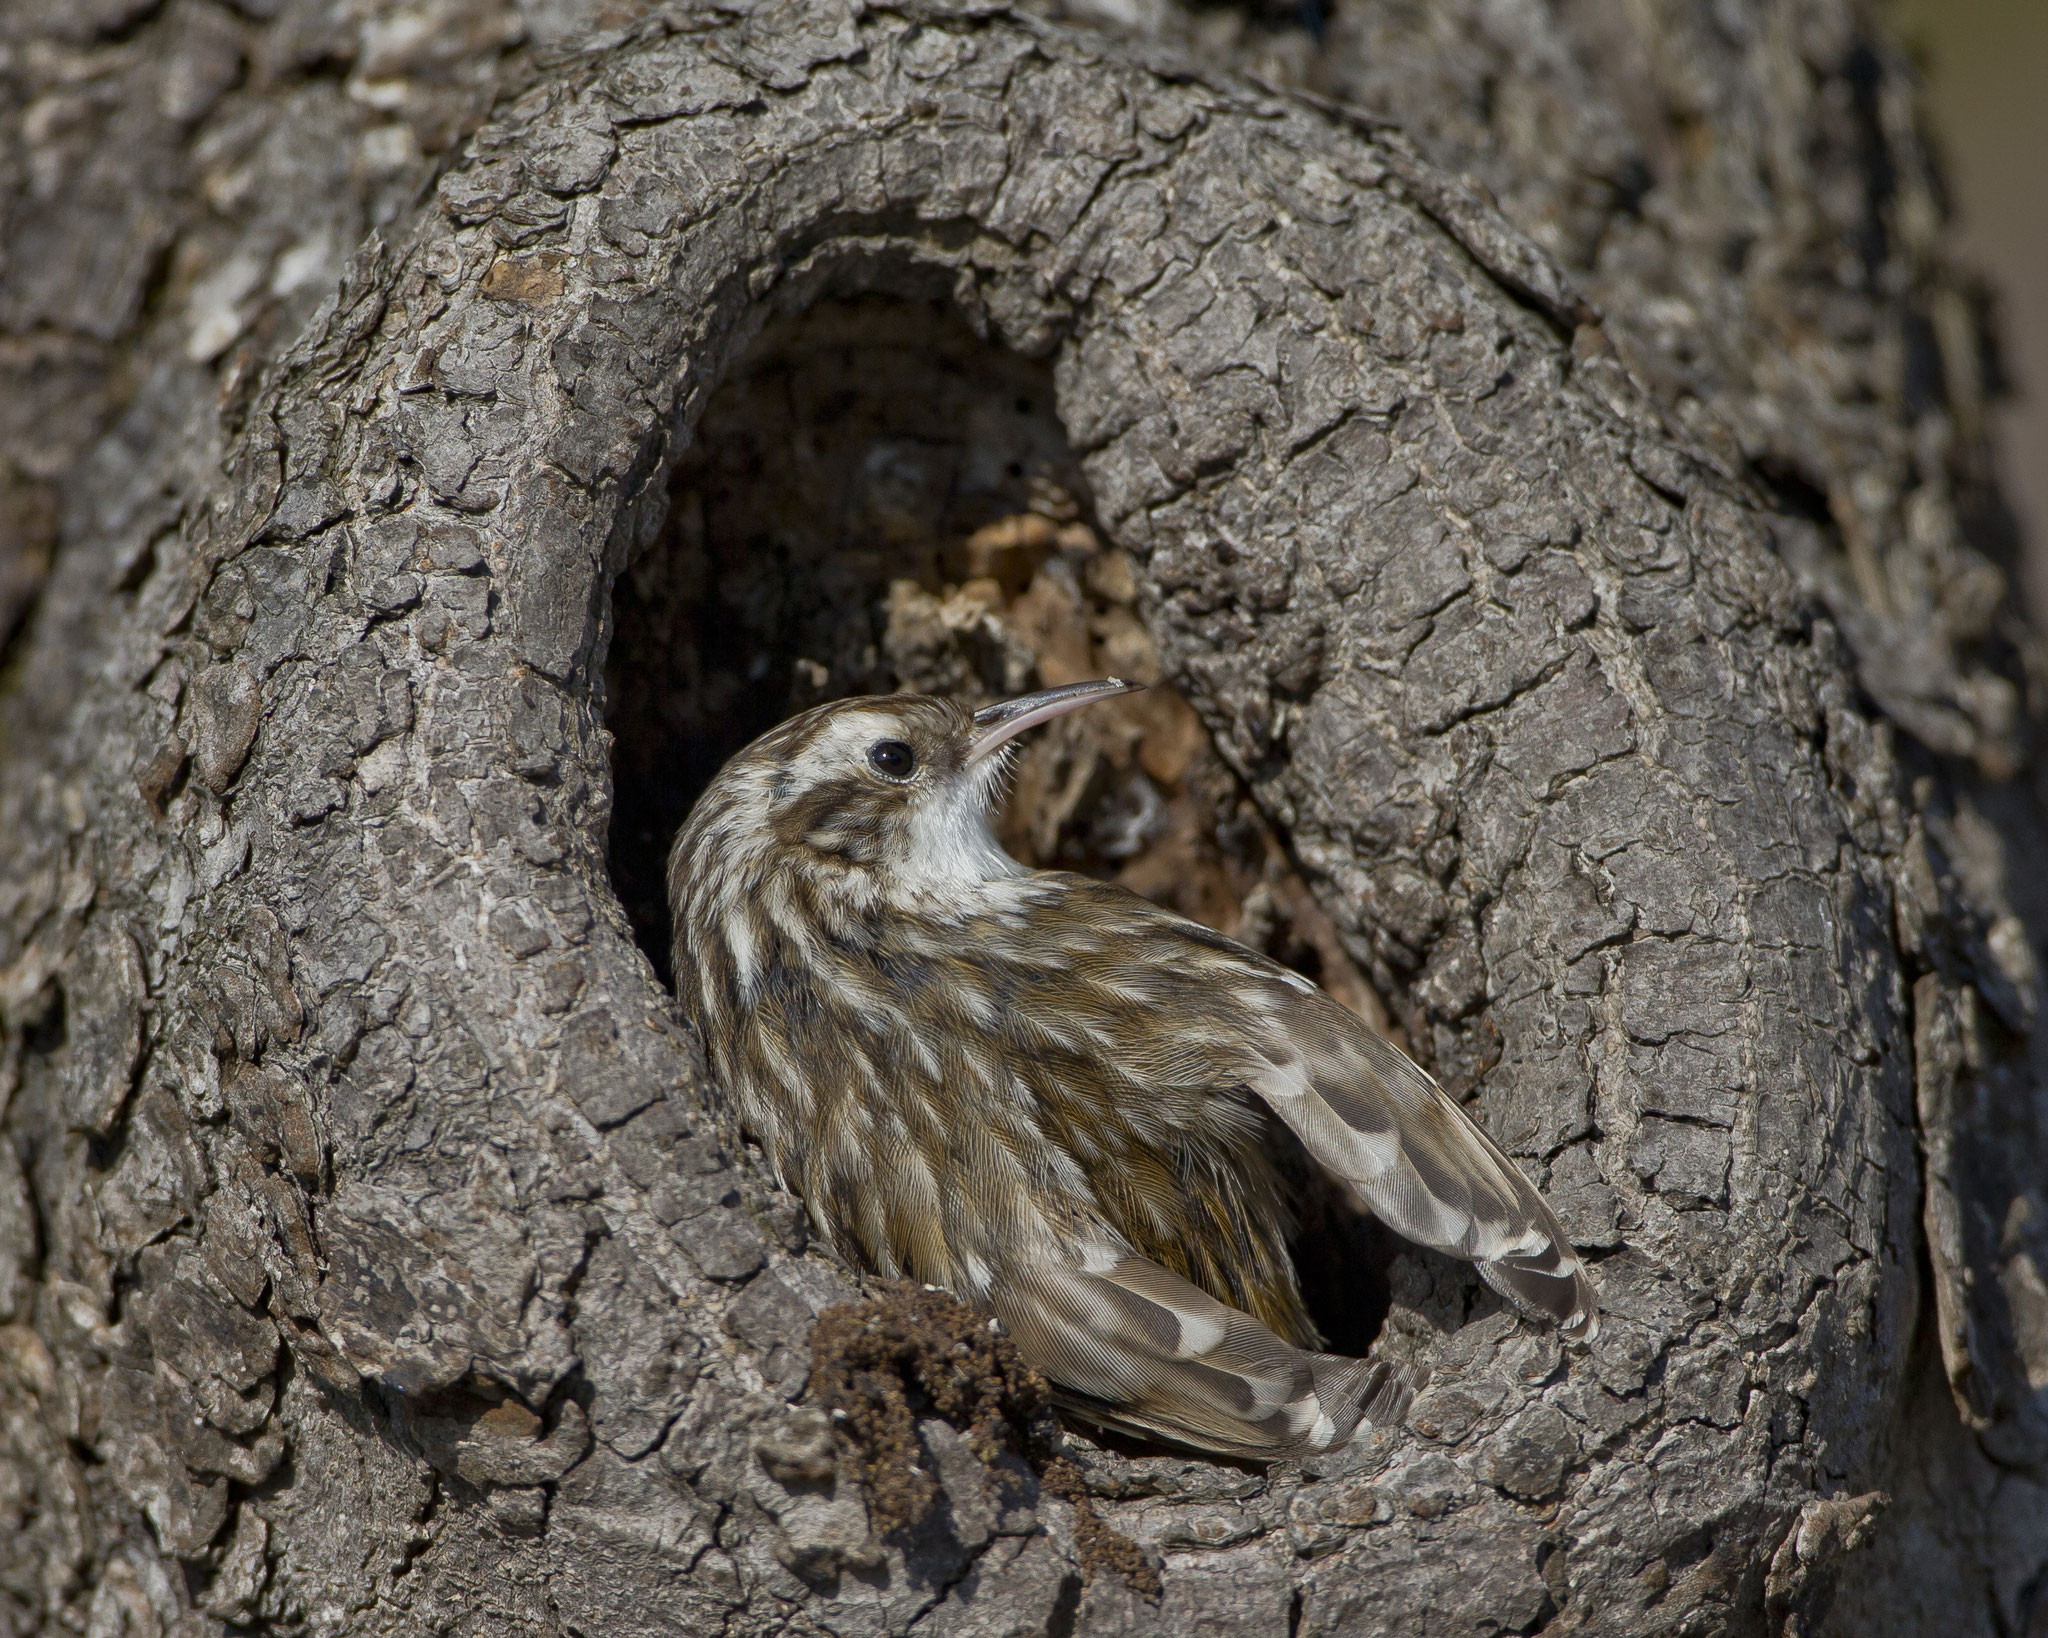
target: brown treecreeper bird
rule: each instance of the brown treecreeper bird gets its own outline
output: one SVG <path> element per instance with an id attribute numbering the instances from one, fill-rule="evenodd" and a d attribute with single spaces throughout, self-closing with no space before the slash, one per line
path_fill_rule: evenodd
<path id="1" fill-rule="evenodd" d="M 1407 1382 L 1382 1364 L 1321 1353 L 1286 1249 L 1292 1218 L 1270 1140 L 1276 1118 L 1358 1203 L 1405 1237 L 1475 1262 L 1482 1277 L 1521 1311 L 1589 1336 L 1597 1323 L 1592 1284 L 1554 1217 L 1526 1178 L 1420 1068 L 1302 976 L 1113 884 L 1017 864 L 988 828 L 1014 735 L 1067 711 L 1133 688 L 1114 679 L 1047 690 L 972 712 L 954 701 L 909 695 L 844 699 L 790 718 L 732 758 L 699 798 L 668 864 L 678 986 L 738 1117 L 838 1254 L 857 1268 L 937 1286 L 998 1316 L 1069 1408 L 1101 1424 L 1263 1461 L 1325 1450 L 1405 1410 Z"/>

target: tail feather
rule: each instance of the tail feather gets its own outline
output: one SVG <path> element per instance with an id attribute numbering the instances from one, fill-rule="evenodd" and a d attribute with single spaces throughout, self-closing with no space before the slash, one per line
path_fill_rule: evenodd
<path id="1" fill-rule="evenodd" d="M 1318 1396 L 1325 1405 L 1355 1406 L 1357 1413 L 1352 1429 L 1362 1425 L 1390 1427 L 1402 1424 L 1419 1386 L 1404 1368 L 1396 1367 L 1385 1361 L 1324 1354 L 1310 1354 L 1309 1361 L 1316 1378 Z"/>
<path id="2" fill-rule="evenodd" d="M 1098 1246 L 1080 1260 L 1054 1259 L 1036 1265 L 1028 1276 L 1000 1284 L 991 1295 L 1022 1350 L 1045 1370 L 1062 1402 L 1086 1418 L 1127 1433 L 1174 1440 L 1205 1450 L 1263 1461 L 1312 1455 L 1346 1443 L 1364 1423 L 1388 1424 L 1404 1416 L 1413 1388 L 1384 1362 L 1310 1353 L 1294 1347 L 1249 1315 L 1228 1307 L 1177 1274 L 1118 1247 Z"/>

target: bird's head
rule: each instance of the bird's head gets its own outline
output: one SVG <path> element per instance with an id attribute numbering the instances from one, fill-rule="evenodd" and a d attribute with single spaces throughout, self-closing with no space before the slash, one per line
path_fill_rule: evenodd
<path id="1" fill-rule="evenodd" d="M 996 844 L 988 824 L 1017 734 L 1095 701 L 1134 691 L 1141 685 L 1105 678 L 1032 693 L 973 711 L 949 699 L 905 694 L 849 698 L 818 706 L 777 726 L 730 760 L 701 799 L 679 846 L 679 855 L 693 840 L 724 850 L 785 849 L 784 857 L 886 872 L 905 889 L 942 890 L 948 885 L 1013 873 L 1019 868 Z"/>

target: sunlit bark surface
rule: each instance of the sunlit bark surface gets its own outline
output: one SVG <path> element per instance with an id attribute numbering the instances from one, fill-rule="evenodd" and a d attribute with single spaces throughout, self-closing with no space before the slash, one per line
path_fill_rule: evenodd
<path id="1" fill-rule="evenodd" d="M 1947 265 L 1908 75 L 1856 5 L 1350 4 L 1267 15 L 1153 5 L 685 5 L 51 0 L 0 17 L 0 635 L 0 1630 L 111 1633 L 907 1633 L 2024 1632 L 2048 1617 L 2048 1227 L 2032 940 L 2047 928 L 2035 650 L 2002 578 L 2012 547 L 1983 451 L 1991 373 L 1976 296 Z M 1323 1323 L 1432 1370 L 1408 1426 L 1314 1465 L 1254 1471 L 1071 1435 L 1093 1507 L 1161 1572 L 1159 1600 L 1082 1565 L 1074 1505 L 929 1416 L 920 1431 L 945 1504 L 916 1529 L 875 1535 L 852 1453 L 805 1397 L 814 1316 L 857 1293 L 728 1127 L 665 983 L 658 858 L 698 783 L 750 732 L 819 697 L 896 685 L 987 695 L 1109 670 L 1163 686 L 1033 750 L 1005 834 L 1021 857 L 1109 873 L 1292 961 L 1407 1042 L 1542 1185 L 1598 1268 L 1606 1324 L 1590 1349 L 1517 1325 L 1448 1261 L 1304 1237 Z"/>

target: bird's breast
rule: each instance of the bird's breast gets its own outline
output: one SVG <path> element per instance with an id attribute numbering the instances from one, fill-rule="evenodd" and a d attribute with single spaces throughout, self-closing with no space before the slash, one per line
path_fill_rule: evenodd
<path id="1" fill-rule="evenodd" d="M 746 916 L 708 944 L 724 952 L 726 1019 L 712 1061 L 747 1125 L 844 1255 L 886 1273 L 902 1273 L 960 1290 L 969 1263 L 1001 1259 L 1005 1235 L 1112 1230 L 1134 1248 L 1297 1339 L 1309 1335 L 1284 1248 L 1289 1220 L 1266 1145 L 1270 1119 L 1207 1049 L 1204 1019 L 1149 1003 L 1158 987 L 1142 962 L 1118 961 L 1111 937 L 1046 914 L 1044 879 L 1002 882 L 963 914 L 924 913 L 894 904 L 805 914 L 801 893 L 757 898 Z"/>

